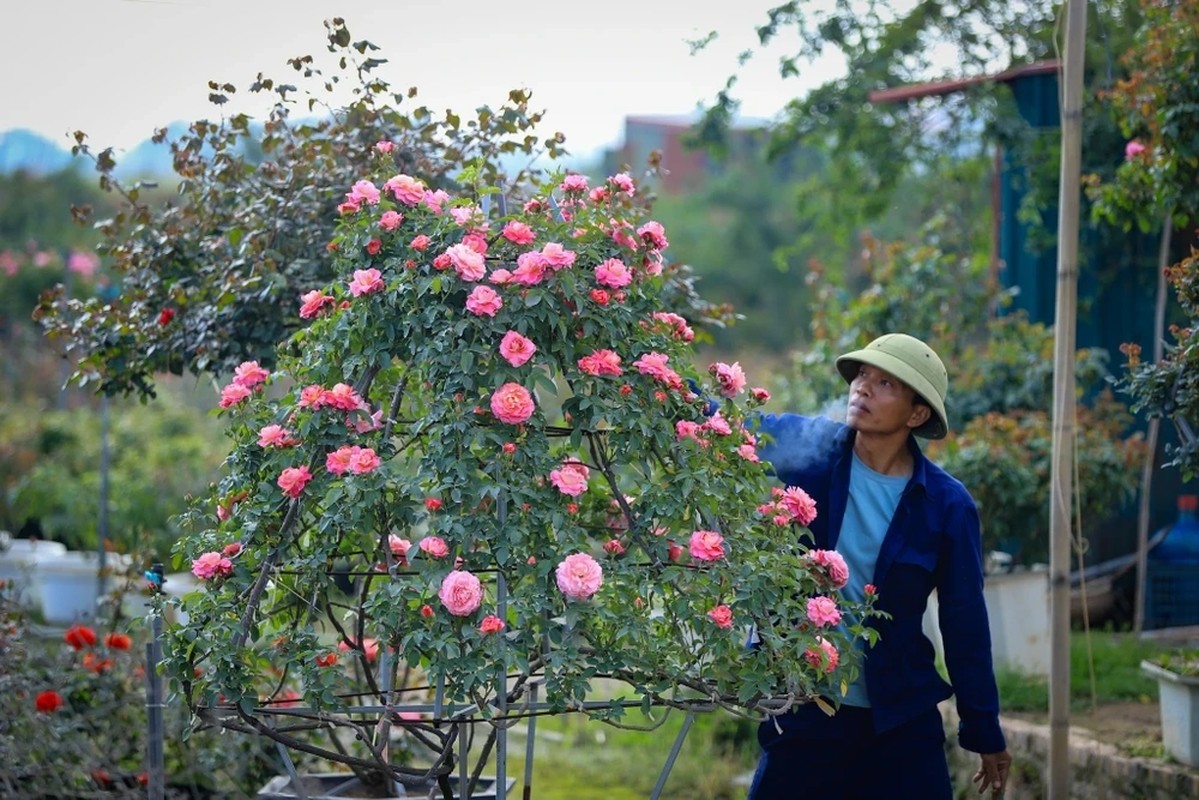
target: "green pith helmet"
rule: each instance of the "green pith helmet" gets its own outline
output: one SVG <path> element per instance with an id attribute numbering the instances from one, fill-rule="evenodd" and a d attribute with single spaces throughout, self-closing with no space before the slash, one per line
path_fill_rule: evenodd
<path id="1" fill-rule="evenodd" d="M 859 365 L 865 363 L 890 373 L 913 389 L 928 405 L 933 413 L 925 423 L 912 432 L 917 435 L 930 439 L 942 439 L 948 431 L 945 403 L 948 387 L 948 376 L 941 359 L 927 344 L 907 334 L 893 333 L 878 337 L 862 349 L 842 355 L 836 359 L 836 367 L 848 384 L 857 374 Z"/>

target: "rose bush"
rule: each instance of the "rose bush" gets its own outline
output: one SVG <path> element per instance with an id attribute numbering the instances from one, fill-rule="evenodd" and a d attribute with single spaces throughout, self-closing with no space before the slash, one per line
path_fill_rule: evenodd
<path id="1" fill-rule="evenodd" d="M 743 422 L 763 400 L 736 363 L 695 368 L 688 320 L 662 308 L 664 228 L 643 214 L 632 178 L 620 173 L 592 186 L 583 175 L 555 176 L 512 208 L 467 168 L 454 196 L 397 173 L 381 142 L 376 173 L 347 187 L 335 236 L 328 244 L 337 278 L 296 300 L 307 326 L 280 346 L 277 370 L 245 362 L 222 390 L 219 404 L 234 442 L 220 485 L 189 514 L 190 531 L 178 548 L 205 586 L 182 600 L 188 621 L 167 631 L 168 671 L 200 718 L 222 727 L 261 733 L 294 748 L 366 770 L 446 775 L 458 720 L 533 714 L 535 696 L 551 711 L 583 710 L 599 719 L 618 721 L 625 705 L 727 708 L 750 714 L 774 713 L 820 696 L 836 698 L 860 664 L 851 640 L 872 635 L 863 625 L 873 605 L 852 606 L 838 596 L 845 566 L 833 553 L 809 557 L 804 526 L 819 512 L 800 491 L 776 489 Z M 395 724 L 441 751 L 433 765 L 409 766 L 387 758 Z M 318 719 L 324 740 L 302 732 L 317 727 L 296 718 Z M 760 643 L 745 647 L 751 623 Z"/>

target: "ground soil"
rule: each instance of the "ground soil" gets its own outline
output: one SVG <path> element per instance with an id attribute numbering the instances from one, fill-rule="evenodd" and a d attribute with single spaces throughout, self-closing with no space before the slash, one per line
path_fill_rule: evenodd
<path id="1" fill-rule="evenodd" d="M 1069 721 L 1072 730 L 1085 731 L 1096 740 L 1113 745 L 1125 754 L 1141 757 L 1158 755 L 1161 751 L 1161 731 L 1160 714 L 1157 699 L 1152 698 L 1144 702 L 1136 701 L 1115 702 L 1103 704 L 1094 709 L 1071 709 Z M 1004 716 L 1031 721 L 1042 724 L 1048 724 L 1048 715 L 1041 712 L 1004 712 Z"/>

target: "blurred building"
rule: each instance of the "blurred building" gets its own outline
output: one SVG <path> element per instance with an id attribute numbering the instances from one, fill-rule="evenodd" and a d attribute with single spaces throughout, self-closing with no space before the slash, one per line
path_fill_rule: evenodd
<path id="1" fill-rule="evenodd" d="M 643 173 L 655 153 L 660 160 L 661 172 L 656 188 L 661 194 L 676 194 L 697 189 L 710 177 L 720 171 L 727 160 L 712 154 L 698 143 L 695 127 L 701 119 L 701 114 L 683 115 L 635 115 L 625 117 L 623 143 L 619 146 L 604 153 L 602 174 L 613 174 L 627 168 L 635 178 Z M 764 144 L 769 134 L 766 122 L 762 120 L 737 120 L 726 131 L 725 149 L 729 158 L 755 154 Z"/>

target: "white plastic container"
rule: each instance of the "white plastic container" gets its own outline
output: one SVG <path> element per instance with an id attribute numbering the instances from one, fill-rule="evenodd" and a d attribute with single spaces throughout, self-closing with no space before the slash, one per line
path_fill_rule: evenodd
<path id="1" fill-rule="evenodd" d="M 1163 746 L 1169 755 L 1191 767 L 1199 767 L 1199 677 L 1183 675 L 1164 668 L 1150 661 L 1142 661 L 1142 671 L 1158 680 Z"/>
<path id="2" fill-rule="evenodd" d="M 40 598 L 35 574 L 39 561 L 52 557 L 59 556 L 67 552 L 65 545 L 53 541 L 8 538 L 0 543 L 0 580 L 11 581 L 16 588 L 18 602 L 25 606 L 32 607 L 40 607 Z"/>
<path id="3" fill-rule="evenodd" d="M 47 623 L 62 624 L 95 618 L 99 593 L 99 554 L 94 552 L 68 551 L 59 555 L 45 558 L 38 561 L 35 577 L 39 590 L 43 617 Z M 114 554 L 106 554 L 106 565 L 109 570 L 118 570 L 124 568 L 127 557 Z"/>

